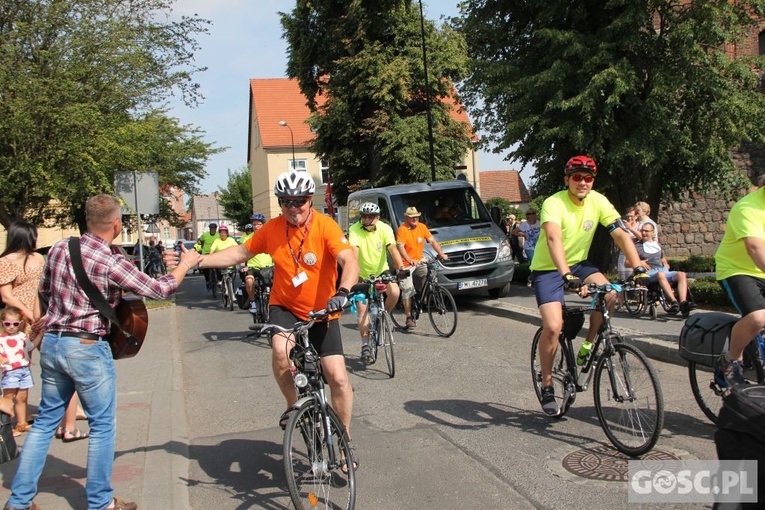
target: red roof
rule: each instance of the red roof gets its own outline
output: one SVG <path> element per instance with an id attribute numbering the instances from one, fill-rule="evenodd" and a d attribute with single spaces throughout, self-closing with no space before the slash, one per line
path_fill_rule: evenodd
<path id="1" fill-rule="evenodd" d="M 496 197 L 503 198 L 512 203 L 521 203 L 531 201 L 530 193 L 521 179 L 519 171 L 513 170 L 493 170 L 491 171 L 483 171 L 479 173 L 481 197 L 484 201 Z"/>
<path id="2" fill-rule="evenodd" d="M 306 147 L 315 136 L 305 121 L 310 117 L 310 110 L 306 104 L 307 100 L 300 90 L 297 80 L 286 78 L 250 79 L 251 107 L 250 114 L 255 115 L 260 133 L 261 142 L 264 148 L 291 147 L 292 143 L 289 128 L 279 125 L 279 121 L 286 121 L 291 128 L 294 135 L 294 146 L 299 147 Z M 459 104 L 451 109 L 451 117 L 458 121 L 470 124 L 467 114 Z M 320 106 L 325 100 L 325 96 L 317 96 L 317 102 Z M 445 98 L 443 102 L 454 104 L 453 98 Z"/>

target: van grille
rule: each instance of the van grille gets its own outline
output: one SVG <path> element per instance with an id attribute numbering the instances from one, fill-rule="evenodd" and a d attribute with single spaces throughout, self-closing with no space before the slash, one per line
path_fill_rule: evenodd
<path id="1" fill-rule="evenodd" d="M 483 248 L 479 249 L 471 249 L 448 252 L 449 259 L 441 262 L 447 268 L 452 268 L 469 267 L 482 264 L 490 263 L 495 260 L 497 252 L 497 248 Z M 475 261 L 470 265 L 467 260 L 471 260 L 474 258 Z"/>

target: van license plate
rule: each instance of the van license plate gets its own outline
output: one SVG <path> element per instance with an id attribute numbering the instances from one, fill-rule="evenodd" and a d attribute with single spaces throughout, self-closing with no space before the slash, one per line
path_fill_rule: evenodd
<path id="1" fill-rule="evenodd" d="M 487 279 L 478 279 L 470 281 L 466 281 L 458 282 L 458 290 L 462 290 L 475 288 L 486 287 L 488 284 Z"/>

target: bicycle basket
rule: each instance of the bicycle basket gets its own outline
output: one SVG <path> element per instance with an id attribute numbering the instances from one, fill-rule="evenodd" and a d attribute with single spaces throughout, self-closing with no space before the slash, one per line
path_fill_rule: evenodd
<path id="1" fill-rule="evenodd" d="M 273 284 L 274 270 L 274 266 L 269 266 L 261 269 L 256 273 L 256 279 L 260 287 L 271 287 Z"/>
<path id="2" fill-rule="evenodd" d="M 564 309 L 564 319 L 563 332 L 567 339 L 574 339 L 578 334 L 582 328 L 585 320 L 583 311 L 579 310 L 570 310 Z"/>

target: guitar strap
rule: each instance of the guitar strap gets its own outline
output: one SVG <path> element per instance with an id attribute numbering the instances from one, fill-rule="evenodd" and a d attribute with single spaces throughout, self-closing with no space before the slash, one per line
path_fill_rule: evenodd
<path id="1" fill-rule="evenodd" d="M 111 322 L 112 327 L 117 327 L 128 339 L 133 338 L 133 335 L 122 327 L 114 309 L 112 308 L 86 275 L 82 260 L 80 245 L 80 239 L 76 237 L 70 237 L 68 244 L 72 266 L 74 272 L 78 282 L 91 302 L 100 313 Z"/>

